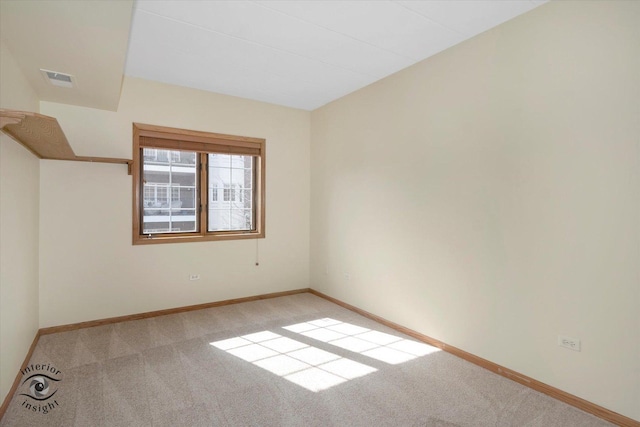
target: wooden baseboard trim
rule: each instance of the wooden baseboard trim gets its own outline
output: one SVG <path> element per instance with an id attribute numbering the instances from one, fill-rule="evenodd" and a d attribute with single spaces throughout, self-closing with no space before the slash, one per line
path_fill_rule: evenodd
<path id="1" fill-rule="evenodd" d="M 40 336 L 55 333 L 87 328 L 109 324 L 132 320 L 136 320 L 191 311 L 228 305 L 274 298 L 291 295 L 310 292 L 309 288 L 271 293 L 207 303 L 155 311 L 89 321 L 44 328 L 38 330 L 11 388 L 5 398 L 0 409 L 0 419 L 1 421 L 20 382 L 22 375 L 20 371 L 24 370 L 29 362 L 34 351 Z"/>
<path id="2" fill-rule="evenodd" d="M 25 369 L 29 362 L 34 351 L 40 336 L 40 331 L 37 331 L 31 345 L 25 358 L 18 372 L 10 389 L 5 397 L 3 401 L 2 406 L 0 406 L 0 422 L 4 416 L 7 409 L 19 385 L 22 378 L 22 374 L 21 371 Z"/>
<path id="3" fill-rule="evenodd" d="M 622 427 L 640 427 L 639 422 L 573 395 L 524 375 L 450 345 L 438 340 L 392 322 L 354 306 L 310 288 L 310 293 L 327 300 L 407 335 L 459 357 L 474 364 L 554 398 L 593 415 Z"/>
<path id="4" fill-rule="evenodd" d="M 121 316 L 102 319 L 82 322 L 64 325 L 42 328 L 39 330 L 39 334 L 43 335 L 74 330 L 98 326 L 122 322 L 126 321 L 143 319 L 204 309 L 229 305 L 274 298 L 309 292 L 309 288 L 271 293 L 239 298 L 174 308 Z"/>
<path id="5" fill-rule="evenodd" d="M 207 303 L 142 313 L 82 322 L 39 329 L 17 374 L 13 384 L 0 407 L 0 419 L 1 421 L 20 382 L 22 375 L 20 371 L 25 369 L 34 351 L 40 336 L 54 333 L 74 330 L 98 326 L 132 320 L 136 320 L 197 310 L 254 301 L 310 292 L 309 288 L 271 293 Z"/>
<path id="6" fill-rule="evenodd" d="M 556 399 L 622 427 L 640 427 L 640 422 L 634 420 L 551 386 L 450 345 L 390 321 L 313 289 L 304 288 L 295 290 L 272 293 L 168 309 L 83 322 L 45 328 L 41 328 L 36 334 L 11 388 L 0 407 L 0 419 L 1 421 L 20 382 L 22 370 L 26 368 L 36 346 L 40 336 L 54 333 L 98 326 L 132 320 L 136 320 L 203 309 L 280 297 L 308 292 L 359 314 L 414 338 L 452 354 L 502 376 L 550 396 Z"/>

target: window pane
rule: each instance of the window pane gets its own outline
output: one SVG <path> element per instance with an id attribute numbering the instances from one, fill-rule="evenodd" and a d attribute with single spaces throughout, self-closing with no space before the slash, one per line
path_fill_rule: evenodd
<path id="1" fill-rule="evenodd" d="M 254 230 L 253 198 L 254 166 L 254 160 L 253 156 L 209 154 L 209 185 L 208 231 Z M 212 193 L 218 190 L 217 197 Z"/>
<path id="2" fill-rule="evenodd" d="M 198 216 L 197 189 L 196 152 L 175 151 L 143 148 L 143 169 L 142 234 L 148 234 L 190 232 L 197 231 Z"/>
<path id="3" fill-rule="evenodd" d="M 249 189 L 245 189 L 244 191 L 243 189 L 243 201 L 245 208 L 253 208 L 253 190 Z"/>
<path id="4" fill-rule="evenodd" d="M 231 225 L 232 229 L 237 229 L 241 230 L 246 229 L 250 229 L 252 220 L 251 215 L 251 209 L 232 209 L 231 212 Z"/>

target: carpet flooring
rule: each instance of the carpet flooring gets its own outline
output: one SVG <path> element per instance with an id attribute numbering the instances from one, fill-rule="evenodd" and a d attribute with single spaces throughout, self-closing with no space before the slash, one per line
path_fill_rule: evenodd
<path id="1" fill-rule="evenodd" d="M 318 297 L 306 293 L 47 335 L 40 338 L 29 364 L 45 364 L 56 369 L 40 396 L 54 395 L 40 402 L 22 394 L 33 394 L 29 380 L 18 388 L 0 426 L 128 426 L 417 426 L 440 427 L 469 426 L 578 426 L 582 427 L 611 426 L 607 422 L 411 338 Z"/>

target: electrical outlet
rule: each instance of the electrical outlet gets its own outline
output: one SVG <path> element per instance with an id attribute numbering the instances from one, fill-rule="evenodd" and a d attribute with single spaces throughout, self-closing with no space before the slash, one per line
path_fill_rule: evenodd
<path id="1" fill-rule="evenodd" d="M 200 275 L 198 274 L 190 274 L 189 276 L 189 280 L 192 281 L 198 280 L 200 279 Z"/>
<path id="2" fill-rule="evenodd" d="M 558 345 L 575 351 L 581 351 L 580 340 L 576 338 L 567 337 L 567 336 L 558 335 Z"/>

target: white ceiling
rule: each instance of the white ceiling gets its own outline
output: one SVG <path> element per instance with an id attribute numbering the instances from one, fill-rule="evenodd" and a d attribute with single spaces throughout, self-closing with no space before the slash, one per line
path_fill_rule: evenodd
<path id="1" fill-rule="evenodd" d="M 332 1 L 300 1 L 126 0 L 34 0 L 28 1 L 0 0 L 0 38 L 9 49 L 40 99 L 49 101 L 116 111 L 120 97 L 123 74 L 297 108 L 312 110 L 411 65 L 542 4 L 547 0 L 452 0 L 392 1 L 388 0 Z M 41 75 L 39 68 L 75 75 L 77 86 L 71 89 L 52 86 Z"/>
<path id="2" fill-rule="evenodd" d="M 136 0 L 125 71 L 127 75 L 308 110 L 312 110 L 413 64 L 543 4 L 546 0 L 493 0 L 363 1 L 201 1 Z"/>

